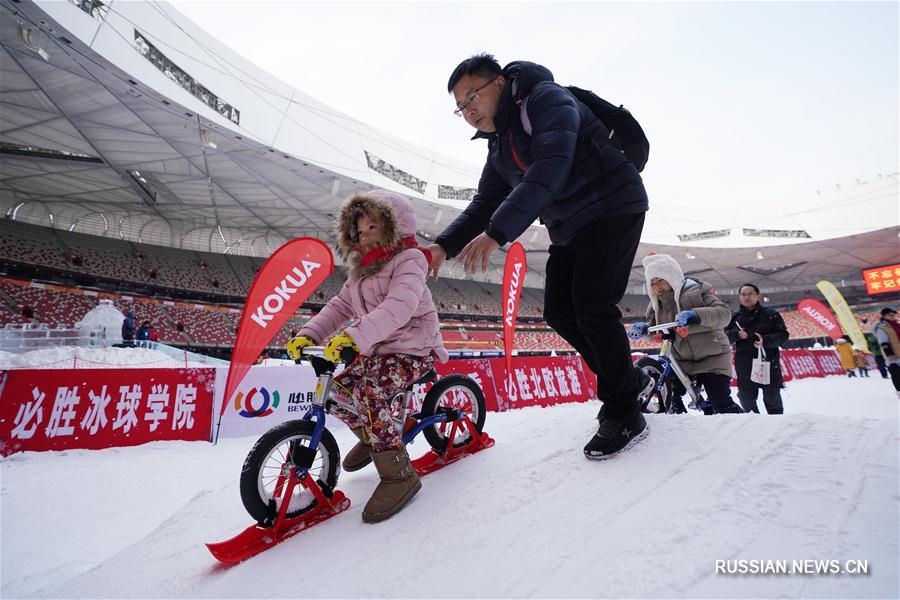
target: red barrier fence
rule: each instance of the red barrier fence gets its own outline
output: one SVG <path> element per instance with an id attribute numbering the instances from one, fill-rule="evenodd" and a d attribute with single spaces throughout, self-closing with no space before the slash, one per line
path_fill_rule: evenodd
<path id="1" fill-rule="evenodd" d="M 795 350 L 780 350 L 780 359 L 784 382 L 794 379 L 802 379 L 810 377 L 824 377 L 829 375 L 846 374 L 835 351 L 831 349 L 821 349 L 813 350 L 797 349 Z M 732 387 L 737 385 L 736 379 L 732 379 Z M 632 355 L 633 361 L 637 360 L 639 356 Z M 870 360 L 872 368 L 874 368 L 874 360 Z"/>
<path id="2" fill-rule="evenodd" d="M 210 437 L 216 369 L 137 369 L 27 370 L 0 371 L 0 455 L 29 450 L 97 449 L 166 440 L 208 441 Z M 472 377 L 484 391 L 487 411 L 501 411 L 532 406 L 550 406 L 561 403 L 583 402 L 597 397 L 596 379 L 579 356 L 512 358 L 514 388 L 507 394 L 505 360 L 501 358 L 459 359 L 435 366 L 439 374 L 461 373 Z M 780 359 L 785 380 L 845 374 L 834 350 L 782 350 Z"/>

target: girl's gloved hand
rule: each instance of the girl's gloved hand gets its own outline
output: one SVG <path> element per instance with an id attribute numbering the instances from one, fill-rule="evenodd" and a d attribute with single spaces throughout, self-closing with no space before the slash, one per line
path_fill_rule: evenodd
<path id="1" fill-rule="evenodd" d="M 326 359 L 336 364 L 342 361 L 346 362 L 345 357 L 349 359 L 349 355 L 344 351 L 351 350 L 356 354 L 360 352 L 359 348 L 351 336 L 344 331 L 332 338 L 324 348 L 324 354 Z"/>
<path id="2" fill-rule="evenodd" d="M 688 325 L 695 325 L 700 323 L 700 316 L 693 310 L 685 310 L 676 314 L 675 319 L 675 323 L 680 327 Z"/>
<path id="3" fill-rule="evenodd" d="M 290 339 L 286 344 L 285 348 L 288 355 L 291 359 L 298 363 L 302 361 L 302 348 L 309 346 L 314 346 L 316 342 L 307 336 L 297 336 Z"/>
<path id="4" fill-rule="evenodd" d="M 646 322 L 634 322 L 628 330 L 627 334 L 630 339 L 637 340 L 641 338 L 647 331 L 648 325 Z"/>

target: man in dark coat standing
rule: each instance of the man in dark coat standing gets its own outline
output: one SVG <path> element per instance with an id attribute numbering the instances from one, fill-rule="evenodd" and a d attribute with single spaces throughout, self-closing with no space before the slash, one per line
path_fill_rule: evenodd
<path id="1" fill-rule="evenodd" d="M 757 402 L 758 392 L 762 388 L 764 405 L 768 414 L 783 414 L 783 405 L 780 393 L 783 383 L 779 349 L 789 338 L 789 333 L 780 314 L 776 311 L 760 304 L 760 291 L 756 285 L 748 283 L 739 288 L 740 309 L 734 313 L 726 331 L 735 348 L 735 368 L 738 384 L 738 397 L 744 411 L 759 413 Z M 770 364 L 770 384 L 761 385 L 751 380 L 751 371 L 752 363 L 761 345 Z"/>
<path id="2" fill-rule="evenodd" d="M 126 317 L 123 321 L 121 332 L 123 341 L 126 343 L 133 342 L 134 338 L 135 338 L 136 326 L 135 316 L 133 311 L 128 311 Z"/>
<path id="3" fill-rule="evenodd" d="M 565 88 L 555 83 L 548 68 L 521 60 L 502 68 L 491 55 L 480 54 L 463 61 L 452 73 L 447 87 L 458 107 L 454 112 L 478 131 L 472 139 L 487 139 L 488 154 L 473 201 L 430 245 L 433 258 L 430 271 L 435 277 L 446 257 L 462 260 L 466 271 L 486 270 L 489 256 L 499 247 L 516 239 L 538 218 L 546 225 L 551 241 L 546 269 L 544 316 L 547 322 L 581 354 L 598 379 L 598 395 L 602 402 L 598 431 L 583 450 L 589 459 L 603 459 L 626 448 L 646 435 L 646 423 L 638 405 L 638 397 L 647 394 L 653 381 L 632 365 L 629 345 L 617 305 L 624 295 L 648 207 L 647 195 L 637 168 L 610 141 L 610 130 Z"/>

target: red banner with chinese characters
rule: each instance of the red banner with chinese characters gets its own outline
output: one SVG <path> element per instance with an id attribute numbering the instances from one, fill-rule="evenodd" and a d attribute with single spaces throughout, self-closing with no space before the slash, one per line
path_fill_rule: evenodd
<path id="1" fill-rule="evenodd" d="M 502 382 L 496 380 L 490 359 L 482 358 L 472 358 L 474 359 L 451 360 L 445 363 L 435 363 L 435 368 L 440 377 L 452 374 L 460 374 L 468 376 L 476 382 L 481 388 L 485 398 L 486 410 L 491 413 L 501 410 L 497 385 L 501 385 L 502 390 Z"/>
<path id="2" fill-rule="evenodd" d="M 135 445 L 164 440 L 209 441 L 211 427 L 215 369 L 93 369 L 71 370 L 13 370 L 3 373 L 5 381 L 0 392 L 0 454 L 5 455 L 21 451 L 92 449 Z"/>
<path id="3" fill-rule="evenodd" d="M 846 375 L 846 371 L 841 367 L 839 359 L 834 349 L 793 349 L 793 350 L 780 350 L 780 359 L 783 381 L 787 382 L 793 379 L 802 379 L 812 377 L 822 378 L 831 375 Z M 634 363 L 643 355 L 635 353 L 631 356 Z M 731 383 L 732 388 L 738 385 L 736 379 L 732 378 Z"/>
<path id="4" fill-rule="evenodd" d="M 506 373 L 505 360 L 501 358 L 490 359 L 497 384 L 506 386 L 500 382 L 511 380 L 512 384 L 508 399 L 508 405 L 502 408 L 506 410 L 532 406 L 550 406 L 561 403 L 574 402 L 582 402 L 597 398 L 596 379 L 592 373 L 586 369 L 580 355 L 550 357 L 517 357 L 509 377 Z"/>
<path id="5" fill-rule="evenodd" d="M 895 264 L 864 270 L 861 272 L 869 295 L 900 291 L 900 264 Z"/>
<path id="6" fill-rule="evenodd" d="M 801 379 L 811 377 L 825 377 L 829 375 L 845 375 L 846 371 L 841 366 L 839 358 L 833 349 L 810 350 L 799 350 L 782 350 L 780 354 L 782 370 L 785 382 L 791 379 Z"/>
<path id="7" fill-rule="evenodd" d="M 507 399 L 505 394 L 507 383 L 505 358 L 490 358 L 454 359 L 444 363 L 436 363 L 435 368 L 441 377 L 451 374 L 461 374 L 472 378 L 481 388 L 485 397 L 486 411 L 495 412 L 530 406 L 547 406 L 569 402 L 581 402 L 596 398 L 596 379 L 588 370 L 579 356 L 546 357 L 517 357 L 511 374 L 512 392 Z M 428 387 L 421 385 L 415 387 L 416 399 L 416 409 L 420 408 Z"/>

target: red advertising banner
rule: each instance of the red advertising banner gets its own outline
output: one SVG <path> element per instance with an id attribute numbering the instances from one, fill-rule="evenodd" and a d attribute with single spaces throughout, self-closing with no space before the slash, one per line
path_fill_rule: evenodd
<path id="1" fill-rule="evenodd" d="M 570 402 L 582 402 L 596 398 L 596 386 L 593 374 L 586 370 L 580 356 L 567 356 L 517 357 L 511 376 L 513 382 L 509 398 L 505 397 L 506 383 L 505 358 L 491 358 L 455 359 L 442 364 L 436 362 L 435 367 L 440 376 L 457 373 L 471 377 L 483 390 L 487 412 L 496 412 L 529 406 L 548 406 Z M 427 386 L 417 386 L 416 394 L 419 408 L 427 390 Z"/>
<path id="2" fill-rule="evenodd" d="M 512 374 L 512 355 L 515 332 L 515 324 L 521 292 L 524 285 L 524 281 L 527 271 L 527 266 L 524 248 L 519 242 L 514 242 L 509 248 L 505 264 L 502 289 L 503 338 L 505 358 L 505 373 Z M 507 379 L 505 389 L 510 390 L 513 383 Z"/>
<path id="3" fill-rule="evenodd" d="M 835 341 L 844 335 L 842 330 L 836 318 L 829 308 L 819 301 L 809 298 L 805 298 L 798 303 L 798 312 L 803 316 L 825 332 L 830 337 Z"/>
<path id="4" fill-rule="evenodd" d="M 83 369 L 79 370 L 14 370 L 6 372 L 0 400 L 0 454 L 5 455 L 21 451 L 92 449 L 134 445 L 163 440 L 208 441 L 210 437 L 215 369 Z"/>
<path id="5" fill-rule="evenodd" d="M 869 295 L 900 291 L 900 264 L 895 264 L 864 270 L 861 272 Z"/>
<path id="6" fill-rule="evenodd" d="M 829 375 L 845 375 L 846 371 L 841 367 L 839 358 L 833 349 L 811 350 L 801 350 L 781 350 L 781 357 L 782 370 L 786 381 L 794 378 L 799 379 L 811 377 L 825 377 Z"/>
<path id="7" fill-rule="evenodd" d="M 840 362 L 834 350 L 830 349 L 793 349 L 793 350 L 780 350 L 780 362 L 783 380 L 787 382 L 793 379 L 801 379 L 811 377 L 825 377 L 831 375 L 845 375 L 846 371 L 841 367 Z M 632 359 L 635 363 L 642 355 L 632 355 Z M 738 385 L 736 379 L 732 378 L 731 383 L 732 388 Z"/>
<path id="8" fill-rule="evenodd" d="M 472 378 L 481 388 L 485 398 L 486 410 L 490 412 L 497 412 L 501 410 L 499 393 L 495 384 L 496 380 L 490 359 L 482 358 L 470 359 L 451 360 L 445 363 L 435 363 L 435 369 L 441 377 L 451 374 L 461 374 Z M 424 385 L 421 397 L 424 398 Z"/>
<path id="9" fill-rule="evenodd" d="M 225 388 L 222 410 L 232 400 L 232 395 L 260 353 L 307 298 L 333 271 L 333 256 L 328 246 L 322 241 L 312 238 L 297 238 L 282 245 L 261 267 L 252 284 L 239 326 Z"/>
<path id="10" fill-rule="evenodd" d="M 585 371 L 580 355 L 551 357 L 518 357 L 509 377 L 507 377 L 504 359 L 491 359 L 494 374 L 503 376 L 495 378 L 497 382 L 512 380 L 506 410 L 530 406 L 549 406 L 561 403 L 574 402 L 583 402 L 597 397 L 596 386 L 592 373 Z"/>

